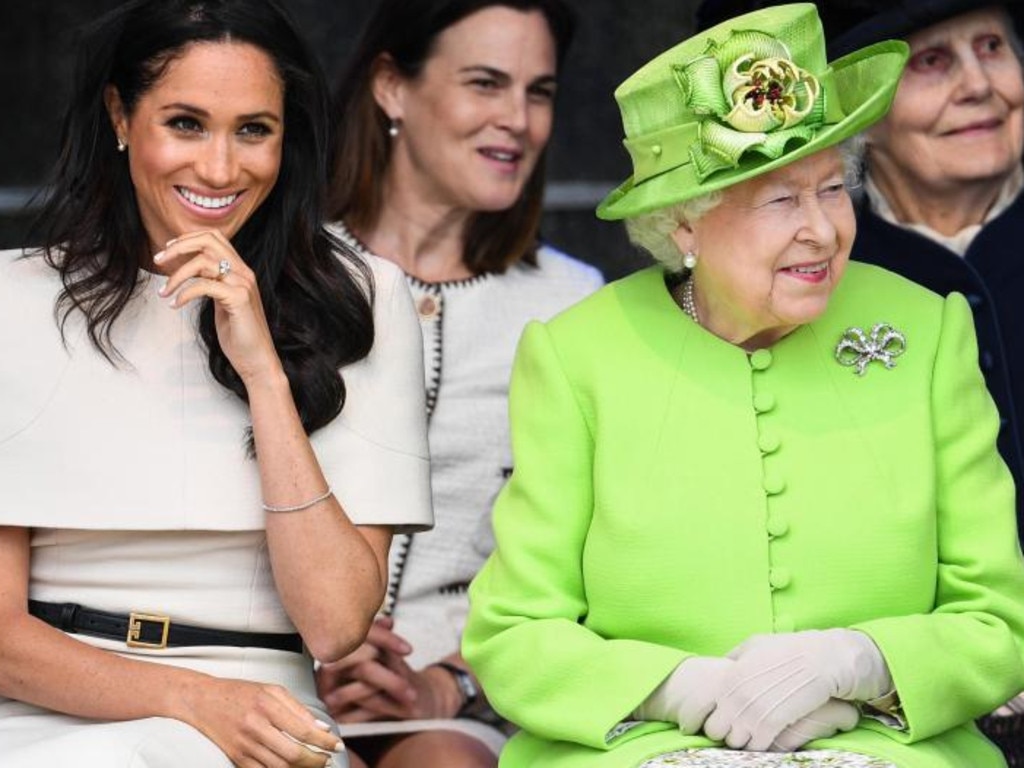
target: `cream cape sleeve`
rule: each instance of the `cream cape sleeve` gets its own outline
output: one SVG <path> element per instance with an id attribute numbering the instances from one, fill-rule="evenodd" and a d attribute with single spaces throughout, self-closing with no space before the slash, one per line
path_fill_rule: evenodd
<path id="1" fill-rule="evenodd" d="M 263 528 L 257 463 L 245 455 L 245 431 L 250 419 L 246 405 L 212 379 L 194 327 L 196 309 L 174 310 L 156 295 L 157 279 L 140 272 L 139 289 L 114 328 L 114 343 L 125 359 L 115 367 L 98 354 L 86 338 L 80 316 L 70 317 L 63 343 L 54 319 L 54 300 L 60 287 L 57 274 L 38 257 L 22 259 L 20 250 L 0 253 L 0 407 L 0 524 L 114 530 L 255 530 Z M 348 395 L 341 416 L 314 434 L 311 442 L 328 479 L 353 522 L 389 524 L 401 529 L 430 527 L 431 518 L 420 331 L 400 270 L 380 259 L 368 259 L 375 281 L 375 341 L 369 356 L 343 370 Z"/>
<path id="2" fill-rule="evenodd" d="M 355 524 L 389 524 L 404 532 L 426 530 L 433 525 L 426 430 L 426 410 L 421 329 L 402 270 L 380 257 L 366 256 L 373 269 L 376 286 L 374 347 L 367 358 L 343 370 L 347 391 L 347 404 L 338 420 L 340 435 L 313 434 L 312 442 L 324 472 L 332 484 L 343 507 Z"/>

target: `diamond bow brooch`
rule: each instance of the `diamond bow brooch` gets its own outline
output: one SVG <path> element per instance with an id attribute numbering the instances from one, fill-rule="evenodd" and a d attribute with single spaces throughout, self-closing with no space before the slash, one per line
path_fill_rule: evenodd
<path id="1" fill-rule="evenodd" d="M 876 323 L 868 334 L 860 328 L 852 327 L 845 331 L 835 349 L 835 358 L 842 365 L 855 367 L 855 373 L 859 376 L 863 376 L 869 363 L 873 361 L 881 362 L 888 370 L 896 366 L 895 358 L 903 354 L 906 348 L 905 336 L 887 323 Z"/>

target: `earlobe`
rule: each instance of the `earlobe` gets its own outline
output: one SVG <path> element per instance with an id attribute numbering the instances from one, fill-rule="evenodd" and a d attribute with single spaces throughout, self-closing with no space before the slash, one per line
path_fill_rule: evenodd
<path id="1" fill-rule="evenodd" d="M 678 227 L 669 235 L 681 253 L 698 253 L 698 248 L 697 237 L 691 225 L 685 221 L 681 221 Z"/>
<path id="2" fill-rule="evenodd" d="M 104 90 L 104 101 L 119 147 L 127 145 L 128 129 L 128 123 L 122 100 L 116 87 L 108 84 Z"/>

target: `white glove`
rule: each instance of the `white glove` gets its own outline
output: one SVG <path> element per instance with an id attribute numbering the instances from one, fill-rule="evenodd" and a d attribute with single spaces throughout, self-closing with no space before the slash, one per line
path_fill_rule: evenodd
<path id="1" fill-rule="evenodd" d="M 833 698 L 849 700 L 865 700 L 877 697 L 891 690 L 892 682 L 882 654 L 867 635 L 847 628 L 756 636 L 750 638 L 727 655 L 737 663 L 729 672 L 715 711 L 705 722 L 704 731 L 710 738 L 723 740 L 730 748 L 766 751 L 786 727 L 804 718 Z"/>
<path id="2" fill-rule="evenodd" d="M 860 714 L 856 707 L 848 702 L 837 699 L 829 699 L 826 703 L 805 717 L 783 729 L 770 746 L 769 750 L 775 752 L 791 752 L 797 750 L 809 741 L 832 736 L 839 731 L 849 731 L 856 727 Z"/>
<path id="3" fill-rule="evenodd" d="M 681 732 L 687 735 L 698 734 L 707 717 L 714 708 L 727 673 L 736 663 L 732 659 L 695 656 L 684 660 L 646 700 L 634 710 L 633 715 L 637 720 L 676 722 Z"/>

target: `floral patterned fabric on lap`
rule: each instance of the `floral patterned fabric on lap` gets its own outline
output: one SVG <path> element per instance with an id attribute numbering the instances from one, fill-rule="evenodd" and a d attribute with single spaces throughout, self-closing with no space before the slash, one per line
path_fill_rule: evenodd
<path id="1" fill-rule="evenodd" d="M 788 753 L 750 752 L 727 749 L 708 748 L 683 750 L 663 754 L 643 762 L 637 768 L 813 768 L 819 766 L 831 768 L 898 768 L 894 764 L 882 759 L 857 753 L 837 750 L 811 750 Z"/>

